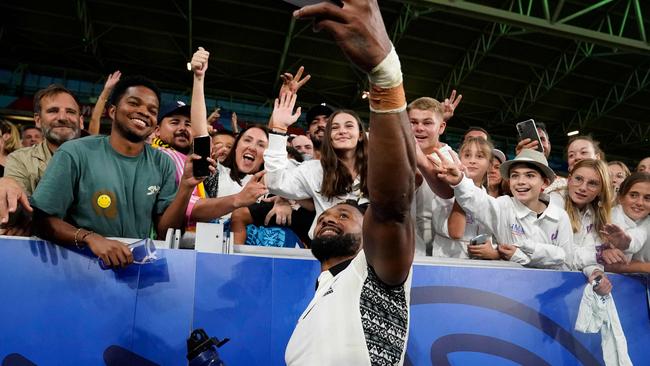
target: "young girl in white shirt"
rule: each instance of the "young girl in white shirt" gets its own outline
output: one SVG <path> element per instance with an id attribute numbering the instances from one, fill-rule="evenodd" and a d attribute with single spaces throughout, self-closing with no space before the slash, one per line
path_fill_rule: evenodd
<path id="1" fill-rule="evenodd" d="M 465 212 L 453 198 L 445 199 L 435 195 L 433 207 L 432 225 L 435 235 L 433 246 L 432 256 L 437 257 L 486 259 L 499 259 L 499 255 L 495 245 L 493 248 L 491 241 L 478 245 L 468 245 L 470 239 L 480 234 L 492 234 L 489 230 L 474 219 L 473 215 Z M 491 166 L 492 152 L 492 144 L 484 139 L 477 137 L 469 137 L 463 143 L 459 151 L 460 162 L 466 167 L 466 174 L 476 186 L 484 190 L 488 170 Z"/>
<path id="2" fill-rule="evenodd" d="M 607 271 L 622 273 L 634 273 L 639 272 L 650 273 L 650 216 L 650 174 L 642 172 L 637 172 L 631 174 L 621 185 L 619 192 L 618 203 L 612 210 L 612 220 L 631 236 L 632 240 L 630 245 L 634 253 L 627 254 L 633 254 L 632 261 L 628 264 L 624 263 L 606 264 L 605 267 Z M 603 258 L 609 261 L 611 258 Z"/>
<path id="3" fill-rule="evenodd" d="M 605 230 L 611 221 L 611 203 L 613 194 L 607 166 L 602 160 L 586 159 L 576 162 L 567 181 L 567 188 L 553 192 L 552 200 L 558 199 L 558 204 L 564 208 L 569 217 L 573 233 L 573 260 L 567 264 L 569 268 L 576 270 L 583 270 L 586 276 L 590 276 L 595 272 L 605 277 L 602 266 L 597 260 L 602 250 L 608 247 L 605 243 L 611 241 Z"/>

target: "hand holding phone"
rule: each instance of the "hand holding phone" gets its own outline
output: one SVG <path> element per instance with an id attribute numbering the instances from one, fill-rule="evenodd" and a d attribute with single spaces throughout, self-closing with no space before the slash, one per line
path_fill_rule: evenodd
<path id="1" fill-rule="evenodd" d="M 517 123 L 516 126 L 519 136 L 519 141 L 527 138 L 538 142 L 536 150 L 543 154 L 544 150 L 541 139 L 537 130 L 537 128 L 533 119 L 530 119 L 525 121 Z"/>
<path id="2" fill-rule="evenodd" d="M 490 235 L 488 234 L 481 234 L 474 237 L 469 241 L 469 245 L 480 245 L 485 244 L 490 237 Z"/>
<path id="3" fill-rule="evenodd" d="M 208 160 L 206 160 L 210 157 L 211 147 L 211 138 L 208 134 L 203 136 L 195 137 L 193 141 L 193 146 L 194 154 L 200 155 L 201 159 L 195 160 L 193 162 L 193 173 L 194 177 L 205 177 L 210 175 L 209 164 Z"/>

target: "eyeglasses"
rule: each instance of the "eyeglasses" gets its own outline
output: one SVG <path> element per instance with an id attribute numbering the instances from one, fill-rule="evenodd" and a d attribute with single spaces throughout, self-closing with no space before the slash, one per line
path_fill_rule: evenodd
<path id="1" fill-rule="evenodd" d="M 571 176 L 569 180 L 569 184 L 576 187 L 580 187 L 581 186 L 586 182 L 587 188 L 589 190 L 594 191 L 598 190 L 601 186 L 600 182 L 596 180 L 591 180 L 585 181 L 585 178 L 579 175 L 575 175 L 577 176 Z"/>

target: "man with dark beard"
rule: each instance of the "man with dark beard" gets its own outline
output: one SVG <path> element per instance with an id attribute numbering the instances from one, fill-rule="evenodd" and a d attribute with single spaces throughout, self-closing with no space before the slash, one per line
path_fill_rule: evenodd
<path id="1" fill-rule="evenodd" d="M 0 220 L 3 225 L 0 234 L 9 235 L 30 235 L 30 219 L 28 215 L 12 215 L 11 224 L 6 224 L 9 220 L 9 212 L 13 213 L 19 208 L 18 203 L 28 211 L 32 211 L 27 199 L 32 194 L 43 175 L 53 155 L 64 142 L 78 138 L 83 124 L 83 117 L 80 112 L 80 107 L 76 97 L 62 85 L 53 84 L 44 89 L 39 90 L 34 97 L 34 120 L 37 127 L 42 129 L 45 139 L 38 144 L 15 151 L 7 157 L 4 177 L 0 179 Z"/>
<path id="2" fill-rule="evenodd" d="M 328 118 L 335 111 L 324 103 L 315 106 L 309 109 L 306 114 L 306 121 L 308 124 L 308 129 L 307 134 L 313 144 L 313 159 L 320 160 L 320 150 Z"/>
<path id="3" fill-rule="evenodd" d="M 285 352 L 285 360 L 288 365 L 401 365 L 404 360 L 408 331 L 411 269 L 414 253 L 414 230 L 410 210 L 415 184 L 415 157 L 414 140 L 406 111 L 406 102 L 399 59 L 388 37 L 376 0 L 343 0 L 343 8 L 327 1 L 304 7 L 293 13 L 296 18 L 314 18 L 314 29 L 324 29 L 331 33 L 348 58 L 358 67 L 368 74 L 371 86 L 370 99 L 370 133 L 368 151 L 368 188 L 370 205 L 363 216 L 354 204 L 344 203 L 336 205 L 322 213 L 318 219 L 312 244 L 314 254 L 320 262 L 322 271 L 318 279 L 318 286 L 314 297 L 299 319 Z M 271 126 L 272 133 L 283 133 L 282 129 Z"/>
<path id="4" fill-rule="evenodd" d="M 159 237 L 164 237 L 168 228 L 179 228 L 183 227 L 185 210 L 193 189 L 199 182 L 192 174 L 192 160 L 198 158 L 195 154 L 186 162 L 184 174 L 177 190 L 174 180 L 175 169 L 170 158 L 145 143 L 145 139 L 156 129 L 160 94 L 156 86 L 149 80 L 139 77 L 121 79 L 114 89 L 109 114 L 113 122 L 110 136 L 90 136 L 67 143 L 58 150 L 32 197 L 31 203 L 34 208 L 34 227 L 41 237 L 61 245 L 86 246 L 109 266 L 125 266 L 133 262 L 133 258 L 126 244 L 105 237 L 147 238 L 153 225 Z"/>

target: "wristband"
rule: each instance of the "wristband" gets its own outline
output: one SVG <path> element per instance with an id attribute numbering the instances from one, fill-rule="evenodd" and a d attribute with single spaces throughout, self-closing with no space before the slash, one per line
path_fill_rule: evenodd
<path id="1" fill-rule="evenodd" d="M 375 113 L 396 113 L 406 110 L 406 103 L 400 60 L 393 46 L 391 51 L 368 75 L 371 86 L 369 99 L 370 103 L 370 110 Z"/>

